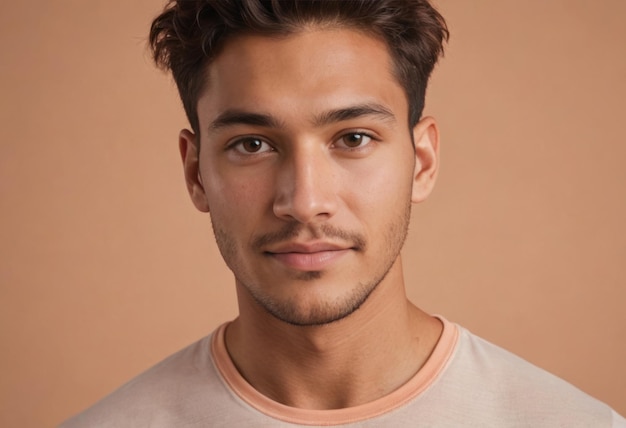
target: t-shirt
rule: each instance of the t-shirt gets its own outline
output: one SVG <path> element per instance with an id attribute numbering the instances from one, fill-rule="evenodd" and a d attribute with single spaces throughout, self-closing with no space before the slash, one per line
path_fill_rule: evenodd
<path id="1" fill-rule="evenodd" d="M 626 427 L 626 421 L 608 406 L 584 393 L 561 379 L 474 335 L 464 328 L 442 319 L 444 327 L 441 337 L 428 360 L 415 376 L 395 391 L 379 399 L 356 407 L 328 410 L 308 410 L 286 406 L 272 400 L 255 390 L 238 372 L 228 354 L 224 340 L 225 324 L 210 335 L 176 353 L 129 382 L 87 410 L 64 423 L 61 428 L 88 427 L 291 427 L 296 426 L 403 427 Z"/>

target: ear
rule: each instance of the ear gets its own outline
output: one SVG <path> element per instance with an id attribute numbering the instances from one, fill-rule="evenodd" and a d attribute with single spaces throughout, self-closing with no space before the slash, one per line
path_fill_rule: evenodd
<path id="1" fill-rule="evenodd" d="M 412 194 L 412 203 L 418 203 L 424 201 L 431 193 L 435 183 L 437 175 L 439 163 L 439 131 L 435 119 L 431 117 L 423 117 L 416 125 L 413 129 L 413 135 L 416 160 L 414 172 L 414 180 Z"/>
<path id="2" fill-rule="evenodd" d="M 209 206 L 199 168 L 199 141 L 196 140 L 196 135 L 184 128 L 179 135 L 179 148 L 183 164 L 186 184 L 192 201 L 197 209 L 203 212 L 209 212 Z"/>

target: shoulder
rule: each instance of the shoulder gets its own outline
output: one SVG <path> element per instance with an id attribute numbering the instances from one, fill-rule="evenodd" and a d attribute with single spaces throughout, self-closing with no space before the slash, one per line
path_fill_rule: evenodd
<path id="1" fill-rule="evenodd" d="M 93 426 L 104 427 L 133 426 L 184 426 L 186 417 L 197 418 L 197 409 L 207 409 L 215 405 L 219 398 L 228 394 L 213 364 L 211 353 L 211 340 L 213 335 L 209 335 L 172 355 L 128 382 L 83 412 L 62 424 L 60 428 L 89 427 Z"/>
<path id="2" fill-rule="evenodd" d="M 471 333 L 459 326 L 459 338 L 455 353 L 441 381 L 447 384 L 447 394 L 454 390 L 459 396 L 459 402 L 473 408 L 475 413 L 477 408 L 486 414 L 494 415 L 494 421 L 505 417 L 510 420 L 514 420 L 525 426 L 611 426 L 611 419 L 614 414 L 608 406 L 554 375 L 491 343 Z M 471 401 L 462 396 L 471 396 Z"/>

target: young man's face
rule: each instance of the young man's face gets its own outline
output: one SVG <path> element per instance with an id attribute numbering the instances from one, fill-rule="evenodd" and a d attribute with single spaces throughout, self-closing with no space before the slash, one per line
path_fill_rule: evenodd
<path id="1" fill-rule="evenodd" d="M 436 173 L 437 131 L 432 119 L 424 119 L 413 130 L 409 129 L 407 100 L 404 91 L 392 74 L 392 62 L 384 43 L 351 29 L 311 30 L 284 37 L 241 36 L 229 41 L 207 71 L 208 87 L 197 103 L 201 133 L 199 154 L 192 143 L 195 137 L 188 131 L 181 132 L 181 146 L 189 189 L 197 209 L 210 212 L 219 249 L 235 276 L 239 289 L 266 311 L 286 322 L 302 325 L 322 324 L 343 318 L 358 308 L 381 281 L 388 281 L 402 270 L 398 259 L 409 221 L 411 201 L 418 202 L 429 194 Z"/>

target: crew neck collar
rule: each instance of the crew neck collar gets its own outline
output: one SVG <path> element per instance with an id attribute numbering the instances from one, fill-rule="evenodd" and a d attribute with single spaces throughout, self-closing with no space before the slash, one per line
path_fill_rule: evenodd
<path id="1" fill-rule="evenodd" d="M 426 362 L 418 372 L 402 386 L 390 393 L 376 400 L 357 406 L 340 409 L 324 410 L 314 410 L 297 408 L 284 405 L 265 396 L 252 387 L 240 374 L 233 363 L 226 349 L 224 336 L 228 323 L 221 325 L 214 334 L 211 341 L 211 354 L 217 370 L 228 387 L 242 400 L 260 412 L 273 418 L 293 424 L 326 426 L 353 423 L 373 418 L 392 411 L 402 406 L 410 401 L 428 388 L 445 368 L 455 349 L 459 334 L 457 326 L 441 317 L 436 317 L 443 323 L 443 331 L 433 351 Z"/>

